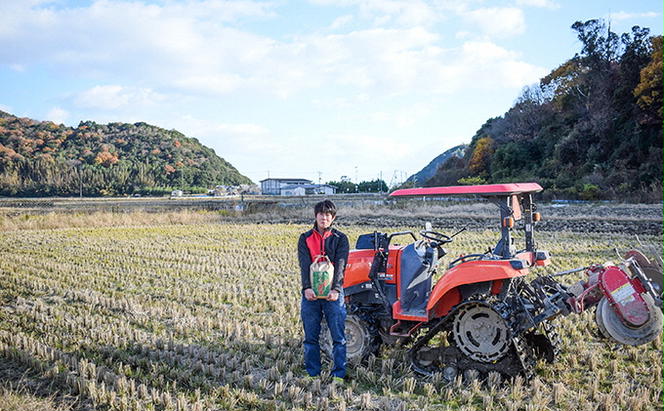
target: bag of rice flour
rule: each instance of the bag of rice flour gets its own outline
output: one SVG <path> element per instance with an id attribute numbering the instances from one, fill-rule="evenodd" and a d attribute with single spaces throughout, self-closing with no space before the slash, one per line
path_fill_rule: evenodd
<path id="1" fill-rule="evenodd" d="M 330 293 L 334 272 L 334 265 L 326 255 L 317 255 L 310 267 L 310 279 L 313 291 L 318 299 L 326 299 Z"/>

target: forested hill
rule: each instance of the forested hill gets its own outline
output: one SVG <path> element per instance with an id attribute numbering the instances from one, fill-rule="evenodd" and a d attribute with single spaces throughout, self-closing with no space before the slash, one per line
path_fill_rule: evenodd
<path id="1" fill-rule="evenodd" d="M 144 123 L 127 124 L 123 123 L 98 124 L 90 121 L 82 122 L 75 128 L 18 117 L 0 111 L 0 195 L 44 196 L 59 195 L 89 195 L 158 194 L 169 193 L 171 189 L 196 190 L 201 191 L 221 184 L 226 185 L 250 184 L 251 181 L 230 164 L 194 138 L 189 138 L 174 130 L 167 130 Z"/>
<path id="2" fill-rule="evenodd" d="M 649 36 L 649 29 L 636 26 L 630 32 L 619 35 L 609 30 L 602 20 L 575 23 L 571 28 L 577 32 L 582 48 L 575 56 L 562 64 L 533 86 L 526 88 L 510 110 L 500 117 L 489 119 L 475 134 L 462 160 L 453 158 L 442 165 L 426 185 L 430 186 L 459 184 L 537 181 L 546 188 L 547 195 L 562 198 L 600 199 L 616 199 L 626 201 L 662 201 L 662 36 Z"/>

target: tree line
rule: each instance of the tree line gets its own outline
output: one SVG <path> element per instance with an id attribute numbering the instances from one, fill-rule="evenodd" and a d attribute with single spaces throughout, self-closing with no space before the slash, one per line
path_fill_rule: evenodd
<path id="1" fill-rule="evenodd" d="M 566 198 L 592 199 L 616 199 L 638 201 L 662 201 L 662 36 L 649 36 L 649 29 L 634 26 L 629 33 L 615 34 L 604 21 L 595 19 L 571 25 L 581 43 L 581 50 L 534 85 L 525 88 L 512 107 L 502 116 L 490 119 L 476 132 L 463 158 L 453 157 L 442 164 L 425 186 L 532 181 L 541 183 L 550 195 Z"/>
<path id="2" fill-rule="evenodd" d="M 343 180 L 341 181 L 328 181 L 326 184 L 336 187 L 338 193 L 385 193 L 388 191 L 388 187 L 385 181 L 381 179 L 377 179 L 369 181 L 364 181 L 357 183 Z"/>

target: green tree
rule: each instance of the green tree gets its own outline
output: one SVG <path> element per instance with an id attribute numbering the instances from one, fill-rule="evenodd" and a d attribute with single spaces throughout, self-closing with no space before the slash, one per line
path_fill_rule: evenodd
<path id="1" fill-rule="evenodd" d="M 336 187 L 337 191 L 337 193 L 356 193 L 357 191 L 357 186 L 356 184 L 349 181 L 330 181 L 325 184 L 327 184 Z"/>
<path id="2" fill-rule="evenodd" d="M 357 192 L 367 193 L 388 192 L 388 187 L 384 180 L 380 179 L 368 181 L 363 181 L 357 184 Z"/>

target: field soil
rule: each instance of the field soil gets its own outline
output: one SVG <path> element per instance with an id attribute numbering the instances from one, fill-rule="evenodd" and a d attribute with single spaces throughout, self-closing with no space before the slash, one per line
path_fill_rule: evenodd
<path id="1" fill-rule="evenodd" d="M 499 229 L 500 216 L 498 207 L 487 202 L 469 203 L 419 204 L 412 202 L 405 204 L 378 206 L 374 205 L 346 206 L 342 205 L 339 209 L 337 224 L 366 226 L 379 228 L 383 227 L 406 226 L 424 227 L 426 222 L 431 222 L 433 226 L 449 232 L 464 228 L 471 230 Z M 662 204 L 625 205 L 620 204 L 544 204 L 537 208 L 544 218 L 536 224 L 536 231 L 555 232 L 559 231 L 632 234 L 635 235 L 662 235 Z M 269 213 L 260 212 L 243 215 L 235 218 L 239 221 L 262 223 L 277 223 L 306 224 L 313 221 L 310 209 L 300 208 L 292 208 Z"/>

